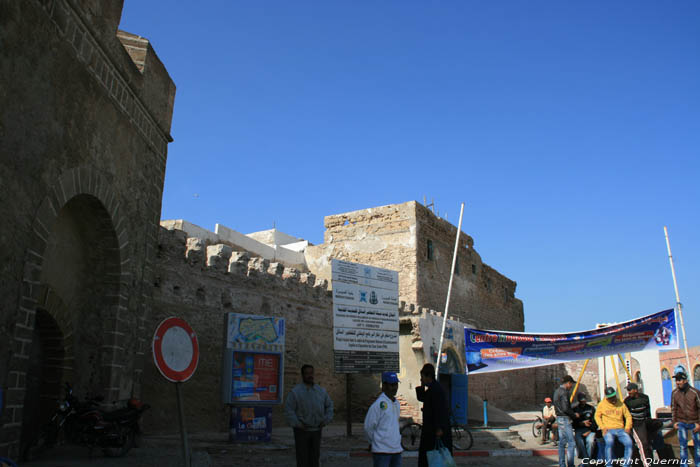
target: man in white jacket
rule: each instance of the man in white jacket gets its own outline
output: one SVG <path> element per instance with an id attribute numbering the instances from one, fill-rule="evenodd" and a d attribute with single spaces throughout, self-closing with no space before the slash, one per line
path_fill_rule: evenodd
<path id="1" fill-rule="evenodd" d="M 368 439 L 371 444 L 371 451 L 373 455 L 373 467 L 400 467 L 402 450 L 399 424 L 400 410 L 400 404 L 395 398 L 398 388 L 399 381 L 395 372 L 383 372 L 382 377 L 382 393 L 370 407 L 364 422 L 364 428 Z"/>

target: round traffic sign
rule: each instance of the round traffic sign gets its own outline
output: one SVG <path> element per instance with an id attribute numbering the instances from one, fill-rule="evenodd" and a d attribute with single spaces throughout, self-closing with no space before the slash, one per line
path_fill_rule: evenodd
<path id="1" fill-rule="evenodd" d="M 196 334 L 186 321 L 180 318 L 170 316 L 160 323 L 155 332 L 152 344 L 152 348 L 155 364 L 162 375 L 171 382 L 184 382 L 191 378 L 197 368 L 199 357 L 199 348 Z"/>

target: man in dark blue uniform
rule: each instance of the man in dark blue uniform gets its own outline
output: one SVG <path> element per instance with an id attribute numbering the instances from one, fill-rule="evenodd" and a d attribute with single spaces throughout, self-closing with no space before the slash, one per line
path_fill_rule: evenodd
<path id="1" fill-rule="evenodd" d="M 419 454 L 418 467 L 428 467 L 427 452 L 435 449 L 438 439 L 452 452 L 452 443 L 448 401 L 445 392 L 440 384 L 435 378 L 435 367 L 431 364 L 425 364 L 421 370 L 420 375 L 421 385 L 416 388 L 417 399 L 423 403 L 423 422 L 419 447 Z"/>

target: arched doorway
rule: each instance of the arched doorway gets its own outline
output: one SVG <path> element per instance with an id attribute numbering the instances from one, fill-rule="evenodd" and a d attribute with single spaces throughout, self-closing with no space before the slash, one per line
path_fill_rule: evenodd
<path id="1" fill-rule="evenodd" d="M 23 438 L 29 440 L 33 434 L 38 433 L 41 426 L 47 423 L 55 409 L 57 400 L 61 395 L 61 386 L 65 365 L 66 350 L 63 332 L 56 321 L 50 313 L 43 309 L 38 309 L 36 315 L 32 349 L 30 354 L 26 385 L 26 391 L 24 410 Z"/>
<path id="2" fill-rule="evenodd" d="M 89 394 L 102 394 L 110 398 L 109 390 L 114 384 L 116 368 L 104 364 L 113 362 L 112 354 L 115 346 L 113 336 L 118 326 L 118 309 L 121 297 L 120 290 L 121 269 L 119 240 L 116 234 L 111 217 L 101 201 L 93 195 L 79 194 L 67 201 L 57 214 L 44 250 L 40 278 L 42 291 L 37 301 L 35 328 L 30 363 L 27 373 L 27 390 L 25 394 L 23 425 L 23 442 L 29 441 L 26 436 L 46 419 L 47 407 L 54 408 L 65 382 L 70 382 L 79 398 Z"/>

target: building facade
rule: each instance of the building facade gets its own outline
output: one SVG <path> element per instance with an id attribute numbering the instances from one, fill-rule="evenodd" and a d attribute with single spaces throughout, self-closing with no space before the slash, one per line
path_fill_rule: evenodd
<path id="1" fill-rule="evenodd" d="M 0 453 L 17 457 L 21 440 L 27 441 L 48 418 L 62 392 L 62 383 L 71 382 L 78 394 L 101 393 L 108 400 L 120 400 L 139 395 L 148 337 L 145 325 L 151 304 L 154 259 L 175 90 L 172 80 L 146 39 L 118 30 L 123 1 L 73 0 L 1 0 L 0 5 L 0 185 L 0 216 L 0 250 L 3 256 L 0 271 L 0 385 L 4 393 L 4 407 L 0 420 Z"/>

